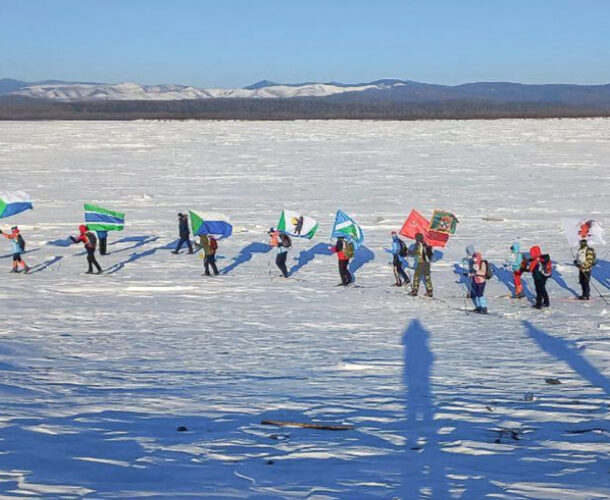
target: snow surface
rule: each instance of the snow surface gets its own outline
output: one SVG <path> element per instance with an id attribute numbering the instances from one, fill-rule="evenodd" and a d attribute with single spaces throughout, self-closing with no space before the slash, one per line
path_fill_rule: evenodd
<path id="1" fill-rule="evenodd" d="M 0 123 L 0 170 L 4 190 L 23 189 L 32 195 L 36 209 L 1 222 L 3 230 L 18 222 L 29 246 L 25 257 L 34 270 L 30 276 L 5 274 L 0 290 L 0 498 L 232 498 L 386 499 L 395 498 L 600 499 L 609 497 L 610 310 L 599 297 L 587 305 L 573 300 L 578 278 L 561 227 L 561 217 L 589 215 L 610 224 L 609 178 L 610 120 L 428 122 L 76 122 Z M 433 268 L 435 293 L 446 302 L 409 298 L 404 290 L 395 288 L 386 247 L 391 229 L 398 229 L 412 207 L 429 216 L 435 207 L 454 211 L 460 220 L 458 232 Z M 205 280 L 198 257 L 169 253 L 177 232 L 176 212 L 190 209 L 228 213 L 236 233 L 221 243 L 219 264 L 228 274 Z M 557 261 L 556 278 L 550 282 L 551 310 L 532 311 L 529 301 L 511 301 L 501 265 L 516 235 L 526 247 L 538 243 Z M 100 259 L 107 275 L 86 277 L 83 248 L 64 243 L 82 221 L 83 201 L 127 212 L 127 230 L 110 237 L 109 255 Z M 289 262 L 299 267 L 293 279 L 279 280 L 264 235 L 285 208 L 303 209 L 322 224 L 314 241 L 295 240 Z M 334 214 L 340 207 L 363 225 L 367 249 L 358 257 L 357 288 L 337 288 L 336 258 L 324 254 Z M 454 265 L 471 242 L 500 269 L 487 288 L 492 317 L 467 316 Z M 341 432 L 262 426 L 261 419 L 350 424 L 355 429 Z M 610 287 L 610 257 L 599 247 L 595 285 L 608 296 Z M 1 239 L 0 267 L 10 269 L 8 244 Z"/>
<path id="2" fill-rule="evenodd" d="M 314 83 L 295 86 L 278 84 L 255 89 L 233 88 L 212 88 L 206 89 L 180 85 L 168 85 L 146 86 L 135 83 L 127 82 L 118 84 L 99 84 L 63 83 L 31 85 L 9 94 L 31 97 L 64 101 L 83 100 L 164 100 L 202 99 L 213 98 L 281 98 L 304 97 L 322 97 L 345 92 L 357 92 L 373 89 L 380 90 L 404 85 L 403 83 L 387 84 L 373 84 L 346 86 L 318 83 Z"/>

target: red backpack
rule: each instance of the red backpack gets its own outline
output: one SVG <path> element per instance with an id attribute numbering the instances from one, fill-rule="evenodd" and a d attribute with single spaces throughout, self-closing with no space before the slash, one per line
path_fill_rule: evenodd
<path id="1" fill-rule="evenodd" d="M 214 237 L 210 236 L 209 238 L 210 242 L 210 247 L 214 252 L 218 249 L 218 245 L 217 241 Z"/>
<path id="2" fill-rule="evenodd" d="M 542 275 L 543 274 L 547 278 L 552 276 L 553 269 L 552 266 L 552 261 L 549 255 L 545 254 L 540 257 L 540 264 L 539 268 Z"/>

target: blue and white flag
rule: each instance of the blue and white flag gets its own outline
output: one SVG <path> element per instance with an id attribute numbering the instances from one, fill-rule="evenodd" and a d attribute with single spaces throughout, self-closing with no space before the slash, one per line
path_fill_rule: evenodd
<path id="1" fill-rule="evenodd" d="M 17 191 L 13 192 L 6 192 L 0 193 L 0 218 L 4 218 L 12 216 L 29 209 L 33 209 L 33 207 L 30 196 L 26 193 L 21 191 Z"/>
<path id="2" fill-rule="evenodd" d="M 123 231 L 125 224 L 125 214 L 90 204 L 84 204 L 85 218 L 85 222 L 89 230 L 96 231 Z"/>
<path id="3" fill-rule="evenodd" d="M 332 236 L 334 238 L 342 237 L 350 241 L 357 247 L 361 245 L 365 239 L 361 228 L 355 221 L 342 211 L 338 209 L 333 227 Z"/>

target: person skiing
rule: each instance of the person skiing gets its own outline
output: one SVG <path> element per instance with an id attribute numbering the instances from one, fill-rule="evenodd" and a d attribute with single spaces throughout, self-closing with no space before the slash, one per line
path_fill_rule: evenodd
<path id="1" fill-rule="evenodd" d="M 552 263 L 548 254 L 543 255 L 539 246 L 533 246 L 530 250 L 530 258 L 527 270 L 532 273 L 536 292 L 536 302 L 534 307 L 538 309 L 551 306 L 547 290 L 546 289 L 546 283 L 552 272 Z"/>
<path id="2" fill-rule="evenodd" d="M 200 235 L 199 245 L 203 250 L 204 254 L 203 258 L 204 270 L 204 276 L 210 276 L 210 266 L 215 276 L 219 274 L 216 264 L 216 258 L 215 256 L 218 248 L 218 244 L 216 239 L 211 235 Z"/>
<path id="3" fill-rule="evenodd" d="M 595 250 L 589 246 L 586 239 L 582 239 L 580 241 L 580 245 L 574 264 L 579 268 L 579 284 L 581 285 L 582 293 L 579 297 L 580 300 L 590 300 L 590 282 L 592 269 L 596 263 L 596 257 Z"/>
<path id="4" fill-rule="evenodd" d="M 353 278 L 349 270 L 349 262 L 354 254 L 354 248 L 353 243 L 347 240 L 342 236 L 337 238 L 336 246 L 329 246 L 329 249 L 338 256 L 338 265 L 341 282 L 336 286 L 346 286 L 353 282 Z"/>
<path id="5" fill-rule="evenodd" d="M 20 233 L 18 226 L 13 226 L 10 233 L 5 233 L 0 230 L 0 234 L 10 241 L 13 255 L 12 256 L 12 266 L 11 273 L 19 273 L 19 267 L 21 267 L 24 273 L 28 273 L 30 269 L 22 258 L 22 255 L 25 251 L 25 241 Z"/>
<path id="6" fill-rule="evenodd" d="M 271 227 L 268 233 L 271 239 L 270 245 L 277 248 L 276 265 L 280 270 L 284 278 L 288 278 L 289 275 L 286 263 L 288 255 L 288 250 L 291 246 L 291 241 L 288 235 L 275 230 Z"/>
<path id="7" fill-rule="evenodd" d="M 178 213 L 179 227 L 179 241 L 176 249 L 171 253 L 178 254 L 183 245 L 187 243 L 188 249 L 188 253 L 191 254 L 193 253 L 193 249 L 192 244 L 190 238 L 190 231 L 188 221 L 188 215 L 186 214 Z"/>
<path id="8" fill-rule="evenodd" d="M 422 277 L 424 278 L 426 290 L 426 296 L 433 297 L 433 288 L 431 278 L 431 263 L 433 256 L 433 251 L 431 247 L 425 243 L 424 237 L 422 233 L 417 233 L 415 238 L 416 242 L 409 251 L 409 255 L 413 256 L 416 260 L 414 276 L 412 284 L 412 289 L 409 295 L 418 296 L 419 288 Z"/>
<path id="9" fill-rule="evenodd" d="M 108 232 L 103 230 L 97 230 L 96 232 L 99 245 L 99 252 L 101 256 L 107 255 L 107 240 Z"/>
<path id="10" fill-rule="evenodd" d="M 102 269 L 95 257 L 95 252 L 97 244 L 97 239 L 94 232 L 88 230 L 87 225 L 79 225 L 79 236 L 77 237 L 69 236 L 73 243 L 83 242 L 87 254 L 88 270 L 85 274 L 93 274 L 93 265 L 96 269 L 98 274 L 102 274 Z"/>
<path id="11" fill-rule="evenodd" d="M 396 281 L 394 285 L 398 287 L 409 284 L 411 280 L 404 270 L 403 267 L 403 263 L 401 259 L 407 256 L 408 252 L 408 248 L 402 239 L 399 238 L 396 231 L 392 231 L 392 245 L 391 252 L 393 256 L 393 268 Z"/>
<path id="12" fill-rule="evenodd" d="M 471 277 L 474 272 L 474 256 L 476 252 L 474 245 L 468 245 L 465 250 L 467 255 L 462 260 L 462 269 L 463 275 L 467 277 Z M 470 285 L 467 290 L 466 298 L 474 298 L 474 292 L 472 286 L 473 282 L 471 278 L 469 285 Z"/>
<path id="13" fill-rule="evenodd" d="M 472 258 L 473 263 L 471 272 L 469 273 L 471 278 L 471 297 L 473 298 L 475 305 L 475 312 L 483 314 L 487 314 L 488 312 L 486 299 L 484 295 L 485 288 L 488 277 L 488 262 L 482 259 L 481 253 L 477 252 L 474 252 Z"/>
<path id="14" fill-rule="evenodd" d="M 511 256 L 508 263 L 513 273 L 514 286 L 515 288 L 513 298 L 519 299 L 525 297 L 521 276 L 526 265 L 523 253 L 520 250 L 520 242 L 515 242 L 510 246 Z"/>

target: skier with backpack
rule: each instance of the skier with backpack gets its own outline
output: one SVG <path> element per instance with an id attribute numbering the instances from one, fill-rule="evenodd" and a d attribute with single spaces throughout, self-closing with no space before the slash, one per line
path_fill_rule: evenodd
<path id="1" fill-rule="evenodd" d="M 463 258 L 461 263 L 462 271 L 463 276 L 467 277 L 471 277 L 474 272 L 474 256 L 476 252 L 474 245 L 468 245 L 465 250 L 466 252 L 466 257 Z M 472 287 L 472 278 L 468 284 L 466 292 L 466 298 L 474 298 L 474 293 Z M 467 285 L 464 283 L 465 287 Z"/>
<path id="2" fill-rule="evenodd" d="M 330 246 L 329 249 L 338 256 L 338 265 L 341 282 L 336 286 L 347 286 L 354 281 L 349 269 L 349 263 L 354 254 L 354 244 L 341 236 L 337 238 L 336 246 Z"/>
<path id="3" fill-rule="evenodd" d="M 484 295 L 487 279 L 488 281 L 492 276 L 492 272 L 487 260 L 482 259 L 481 253 L 475 252 L 472 259 L 473 260 L 472 271 L 470 272 L 471 282 L 471 296 L 475 304 L 475 308 L 474 312 L 484 314 L 488 313 L 486 297 L 485 299 Z"/>
<path id="4" fill-rule="evenodd" d="M 527 270 L 532 273 L 536 292 L 536 302 L 534 306 L 537 309 L 550 306 L 550 302 L 547 290 L 546 289 L 546 283 L 548 279 L 552 274 L 552 262 L 548 254 L 543 255 L 539 246 L 533 246 L 530 250 L 530 258 Z"/>
<path id="5" fill-rule="evenodd" d="M 411 296 L 418 296 L 419 288 L 422 277 L 424 278 L 426 290 L 426 296 L 433 298 L 433 288 L 431 278 L 431 262 L 433 259 L 433 248 L 426 244 L 422 233 L 417 233 L 415 238 L 416 242 L 409 251 L 409 255 L 413 256 L 416 260 L 414 276 L 412 284 Z"/>
<path id="6" fill-rule="evenodd" d="M 12 258 L 12 266 L 11 273 L 19 273 L 19 267 L 21 267 L 24 273 L 28 273 L 30 269 L 22 258 L 22 255 L 25 251 L 25 241 L 22 236 L 18 227 L 17 226 L 13 226 L 10 233 L 5 233 L 0 231 L 1 234 L 10 241 L 13 255 Z"/>
<path id="7" fill-rule="evenodd" d="M 511 255 L 508 263 L 513 273 L 514 286 L 515 288 L 513 298 L 519 299 L 525 297 L 521 276 L 527 264 L 523 254 L 520 250 L 520 242 L 515 242 L 510 246 Z"/>
<path id="8" fill-rule="evenodd" d="M 288 278 L 289 275 L 286 263 L 288 255 L 288 251 L 292 244 L 290 237 L 286 234 L 270 228 L 269 233 L 271 240 L 271 246 L 275 246 L 277 249 L 276 262 L 275 260 L 276 265 L 280 270 L 284 278 Z"/>
<path id="9" fill-rule="evenodd" d="M 409 284 L 411 280 L 404 270 L 403 265 L 402 258 L 406 258 L 408 254 L 408 248 L 404 241 L 398 237 L 397 231 L 392 231 L 392 245 L 391 252 L 393 256 L 393 267 L 396 283 L 393 285 L 398 287 Z"/>
<path id="10" fill-rule="evenodd" d="M 215 256 L 218 248 L 218 244 L 216 239 L 211 235 L 200 235 L 199 247 L 203 249 L 203 256 L 204 276 L 210 276 L 210 266 L 215 276 L 219 274 L 216 264 L 216 258 Z"/>
<path id="11" fill-rule="evenodd" d="M 93 231 L 89 231 L 86 225 L 79 225 L 79 236 L 77 237 L 69 236 L 73 243 L 83 242 L 87 254 L 88 270 L 85 274 L 93 274 L 93 265 L 96 269 L 98 274 L 102 274 L 102 269 L 95 257 L 95 252 L 97 245 L 97 237 Z"/>
<path id="12" fill-rule="evenodd" d="M 582 293 L 579 297 L 580 300 L 590 300 L 590 282 L 592 269 L 596 264 L 596 257 L 595 250 L 588 245 L 588 241 L 585 239 L 581 239 L 579 248 L 574 264 L 579 268 L 579 284 L 581 285 Z"/>

